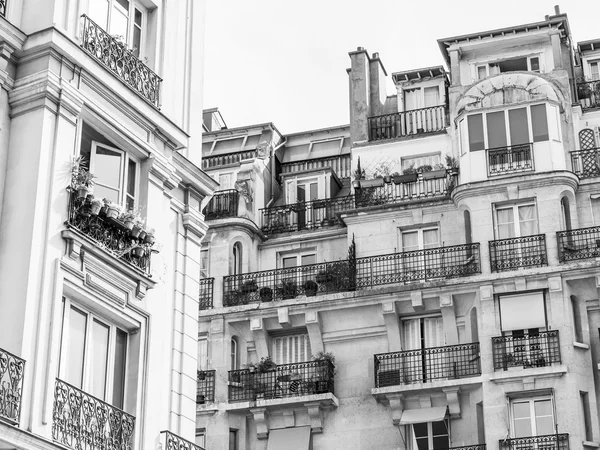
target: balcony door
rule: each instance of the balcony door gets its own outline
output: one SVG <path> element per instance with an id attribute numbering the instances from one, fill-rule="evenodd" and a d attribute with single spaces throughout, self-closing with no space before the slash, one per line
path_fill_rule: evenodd
<path id="1" fill-rule="evenodd" d="M 435 277 L 435 269 L 440 264 L 435 255 L 427 254 L 425 250 L 439 247 L 439 229 L 435 227 L 410 230 L 402 230 L 400 233 L 400 244 L 402 251 L 401 266 L 401 270 L 404 274 L 404 281 L 414 281 L 428 279 Z"/>
<path id="2" fill-rule="evenodd" d="M 314 227 L 314 221 L 312 204 L 308 203 L 319 198 L 319 186 L 318 179 L 314 178 L 306 179 L 291 180 L 287 185 L 287 204 L 292 205 L 291 222 L 297 224 L 298 230 Z"/>
<path id="3" fill-rule="evenodd" d="M 293 298 L 301 291 L 300 287 L 310 279 L 314 279 L 314 275 L 313 271 L 302 268 L 311 265 L 316 264 L 316 253 L 305 253 L 281 257 L 282 268 L 288 270 L 284 270 L 282 276 L 283 298 Z"/>
<path id="4" fill-rule="evenodd" d="M 512 437 L 517 438 L 551 435 L 556 434 L 552 400 L 549 398 L 529 398 L 525 399 L 513 399 L 511 402 L 512 426 Z M 554 443 L 539 444 L 539 448 L 532 444 L 526 448 L 530 449 L 538 448 L 538 449 L 550 448 L 554 449 L 556 444 Z"/>
<path id="5" fill-rule="evenodd" d="M 405 353 L 403 353 L 402 369 L 403 373 L 401 375 L 404 383 L 426 382 L 434 378 L 443 378 L 445 375 L 439 372 L 444 369 L 443 364 L 443 354 L 431 354 L 427 349 L 444 346 L 445 344 L 445 337 L 442 317 L 425 317 L 423 318 L 410 319 L 402 321 L 403 331 L 403 341 Z"/>

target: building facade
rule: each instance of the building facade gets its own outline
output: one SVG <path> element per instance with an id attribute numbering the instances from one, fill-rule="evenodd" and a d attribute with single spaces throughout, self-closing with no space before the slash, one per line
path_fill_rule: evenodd
<path id="1" fill-rule="evenodd" d="M 217 111 L 207 111 L 202 166 L 221 186 L 204 208 L 209 228 L 202 245 L 197 412 L 197 431 L 211 448 L 250 449 L 524 449 L 598 448 L 600 325 L 598 264 L 600 231 L 598 142 L 600 126 L 599 71 L 600 41 L 586 41 L 575 45 L 566 15 L 558 11 L 539 22 L 438 40 L 444 64 L 388 74 L 380 57 L 361 48 L 349 53 L 350 124 L 282 136 L 271 123 L 228 129 Z M 386 80 L 392 79 L 395 91 L 386 93 Z"/>
<path id="2" fill-rule="evenodd" d="M 201 170 L 201 136 L 191 124 L 202 121 L 202 55 L 205 6 L 202 0 L 165 1 L 159 0 L 1 0 L 0 5 L 0 229 L 0 449 L 100 449 L 201 448 L 195 445 L 198 299 L 201 241 L 207 229 L 199 206 L 215 190 L 218 184 Z"/>

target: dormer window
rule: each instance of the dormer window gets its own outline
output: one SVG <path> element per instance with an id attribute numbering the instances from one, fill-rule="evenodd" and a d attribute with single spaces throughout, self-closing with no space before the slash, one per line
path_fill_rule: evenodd
<path id="1" fill-rule="evenodd" d="M 404 110 L 407 111 L 437 106 L 441 104 L 440 97 L 440 90 L 439 85 L 421 88 L 407 89 L 404 90 Z"/>
<path id="2" fill-rule="evenodd" d="M 597 61 L 592 61 L 589 63 L 591 80 L 596 81 L 596 80 L 600 80 L 600 60 L 595 60 Z"/>

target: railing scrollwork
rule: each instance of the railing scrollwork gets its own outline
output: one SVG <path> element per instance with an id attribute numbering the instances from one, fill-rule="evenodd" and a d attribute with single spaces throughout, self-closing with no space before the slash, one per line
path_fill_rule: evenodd
<path id="1" fill-rule="evenodd" d="M 21 402 L 25 361 L 22 359 L 0 348 L 0 419 L 15 424 L 19 422 L 20 416 Z"/>

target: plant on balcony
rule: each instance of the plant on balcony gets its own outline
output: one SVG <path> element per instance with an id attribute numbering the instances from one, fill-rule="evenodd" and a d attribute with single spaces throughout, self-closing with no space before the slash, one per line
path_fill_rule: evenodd
<path id="1" fill-rule="evenodd" d="M 88 165 L 85 158 L 81 156 L 73 158 L 71 166 L 71 177 L 70 190 L 77 193 L 77 198 L 82 199 L 86 198 L 93 186 L 95 177 L 88 169 Z"/>
<path id="2" fill-rule="evenodd" d="M 259 362 L 258 362 L 254 365 L 257 373 L 266 373 L 272 371 L 276 369 L 277 365 L 271 358 L 270 356 L 265 356 L 267 357 L 262 357 Z"/>
<path id="3" fill-rule="evenodd" d="M 320 351 L 311 356 L 312 361 L 326 362 L 315 368 L 315 373 L 312 379 L 314 386 L 315 393 L 323 393 L 328 391 L 329 385 L 329 381 L 336 375 L 335 366 L 335 357 L 332 352 Z"/>
<path id="4" fill-rule="evenodd" d="M 93 198 L 90 203 L 90 214 L 94 215 L 98 215 L 104 204 L 103 200 L 98 198 Z"/>
<path id="5" fill-rule="evenodd" d="M 271 288 L 269 287 L 264 287 L 259 290 L 259 296 L 261 301 L 264 302 L 268 302 L 272 301 L 273 297 L 273 292 Z"/>
<path id="6" fill-rule="evenodd" d="M 109 201 L 107 208 L 106 215 L 107 219 L 118 219 L 122 212 L 122 209 L 120 205 L 116 204 L 114 204 Z"/>
<path id="7" fill-rule="evenodd" d="M 284 280 L 279 288 L 281 296 L 284 300 L 287 299 L 291 299 L 296 297 L 298 293 L 297 284 L 294 280 Z"/>
<path id="8" fill-rule="evenodd" d="M 136 216 L 134 212 L 132 211 L 124 211 L 120 214 L 119 219 L 122 223 L 123 222 L 125 228 L 130 231 L 133 229 L 135 222 Z"/>
<path id="9" fill-rule="evenodd" d="M 258 290 L 258 286 L 255 279 L 250 279 L 252 280 L 246 280 L 242 285 L 240 289 L 240 290 L 242 294 L 249 294 L 257 291 Z"/>
<path id="10" fill-rule="evenodd" d="M 146 231 L 146 235 L 144 239 L 144 243 L 151 245 L 154 244 L 155 240 L 155 235 L 154 237 L 155 229 L 153 228 L 148 228 Z"/>
<path id="11" fill-rule="evenodd" d="M 315 281 L 311 280 L 307 280 L 304 284 L 304 290 L 307 297 L 310 296 L 316 296 L 318 289 L 318 285 Z"/>
<path id="12" fill-rule="evenodd" d="M 323 270 L 319 271 L 315 279 L 317 283 L 325 285 L 325 291 L 342 291 L 350 289 L 351 279 L 350 267 L 346 261 L 338 261 L 336 262 L 328 263 Z"/>

